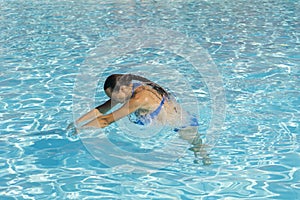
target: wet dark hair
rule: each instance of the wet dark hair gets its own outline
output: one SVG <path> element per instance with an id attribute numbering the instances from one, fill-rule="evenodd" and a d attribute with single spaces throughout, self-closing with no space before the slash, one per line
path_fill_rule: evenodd
<path id="1" fill-rule="evenodd" d="M 106 80 L 104 84 L 104 90 L 110 88 L 113 90 L 119 90 L 121 86 L 128 86 L 130 85 L 132 81 L 136 80 L 141 82 L 152 87 L 155 90 L 161 95 L 164 96 L 169 97 L 169 96 L 168 92 L 163 89 L 162 87 L 146 78 L 137 75 L 129 74 L 111 74 Z"/>

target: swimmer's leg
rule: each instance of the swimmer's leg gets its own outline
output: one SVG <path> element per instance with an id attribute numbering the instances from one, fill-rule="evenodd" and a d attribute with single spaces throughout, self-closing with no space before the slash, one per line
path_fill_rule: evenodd
<path id="1" fill-rule="evenodd" d="M 208 154 L 205 149 L 205 145 L 203 143 L 202 145 L 202 140 L 199 135 L 198 133 L 198 129 L 199 128 L 190 126 L 190 127 L 183 128 L 178 131 L 181 138 L 187 141 L 194 146 L 188 149 L 192 151 L 193 151 L 196 159 L 194 162 L 197 163 L 199 162 L 199 155 L 201 160 L 202 157 L 202 161 L 204 165 L 209 165 L 212 163 L 210 158 L 209 158 Z"/>
<path id="2" fill-rule="evenodd" d="M 199 136 L 197 137 L 196 137 L 192 144 L 193 144 L 193 147 L 189 148 L 189 150 L 193 151 L 196 158 L 200 158 L 198 156 L 199 154 L 202 159 L 202 161 L 204 165 L 210 165 L 212 162 L 208 155 L 207 151 L 205 150 L 205 146 L 206 145 L 202 144 L 202 140 Z M 199 160 L 195 160 L 195 163 L 199 162 L 197 161 Z"/>

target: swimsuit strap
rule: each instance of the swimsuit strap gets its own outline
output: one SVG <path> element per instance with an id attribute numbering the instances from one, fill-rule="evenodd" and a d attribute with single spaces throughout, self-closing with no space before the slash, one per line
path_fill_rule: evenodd
<path id="1" fill-rule="evenodd" d="M 160 104 L 152 113 L 148 114 L 145 116 L 141 116 L 141 118 L 139 119 L 137 119 L 133 121 L 135 124 L 144 125 L 148 124 L 153 119 L 157 116 L 158 116 L 162 108 L 165 101 L 165 98 L 164 95 L 160 103 Z M 143 84 L 139 82 L 135 82 L 133 83 L 132 92 L 132 96 L 133 96 L 135 89 L 142 85 Z"/>
<path id="2" fill-rule="evenodd" d="M 144 116 L 140 116 L 138 119 L 130 120 L 134 123 L 140 125 L 145 125 L 150 124 L 153 119 L 158 115 L 161 110 L 165 100 L 164 96 L 160 104 L 156 110 L 155 110 L 151 113 Z"/>
<path id="3" fill-rule="evenodd" d="M 153 119 L 157 116 L 158 116 L 158 115 L 162 108 L 165 100 L 165 98 L 163 97 L 161 102 L 158 108 L 148 115 Z"/>
<path id="4" fill-rule="evenodd" d="M 138 82 L 134 82 L 133 84 L 132 91 L 132 96 L 133 96 L 135 89 L 142 85 L 142 84 Z"/>

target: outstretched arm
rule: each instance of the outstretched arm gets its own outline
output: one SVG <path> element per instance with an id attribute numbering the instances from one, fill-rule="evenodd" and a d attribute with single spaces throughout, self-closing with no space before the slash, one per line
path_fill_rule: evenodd
<path id="1" fill-rule="evenodd" d="M 116 121 L 126 116 L 140 108 L 144 106 L 145 105 L 145 101 L 144 101 L 139 98 L 132 98 L 120 108 L 117 110 L 109 114 L 105 115 L 99 116 L 95 119 L 88 123 L 83 126 L 84 127 L 90 127 L 103 128 Z"/>
<path id="2" fill-rule="evenodd" d="M 90 111 L 78 119 L 76 120 L 76 124 L 79 124 L 85 121 L 89 121 L 98 117 L 102 115 L 108 111 L 118 103 L 114 102 L 110 99 L 101 105 Z"/>

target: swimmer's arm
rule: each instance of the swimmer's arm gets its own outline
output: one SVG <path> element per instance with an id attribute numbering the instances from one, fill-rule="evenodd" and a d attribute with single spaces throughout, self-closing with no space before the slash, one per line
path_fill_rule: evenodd
<path id="1" fill-rule="evenodd" d="M 120 108 L 117 110 L 109 114 L 105 115 L 99 116 L 95 119 L 88 123 L 83 126 L 84 128 L 87 127 L 103 128 L 116 121 L 130 114 L 135 111 L 144 106 L 145 102 L 146 101 L 142 101 L 138 98 L 134 98 L 132 99 L 131 99 Z"/>
<path id="2" fill-rule="evenodd" d="M 95 108 L 95 109 L 102 114 L 104 114 L 114 107 L 114 106 L 118 104 L 116 101 L 112 101 L 111 99 L 107 101 L 101 105 Z"/>
<path id="3" fill-rule="evenodd" d="M 78 119 L 76 120 L 76 124 L 79 124 L 85 121 L 91 120 L 102 115 L 108 111 L 112 108 L 118 103 L 116 102 L 115 102 L 110 99 L 101 105 L 93 109 Z"/>

